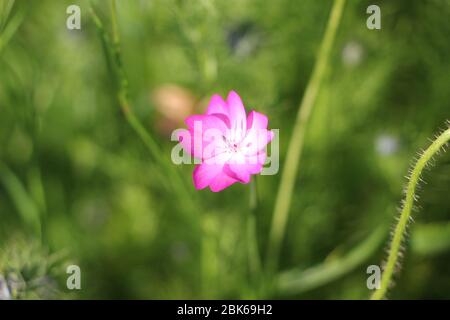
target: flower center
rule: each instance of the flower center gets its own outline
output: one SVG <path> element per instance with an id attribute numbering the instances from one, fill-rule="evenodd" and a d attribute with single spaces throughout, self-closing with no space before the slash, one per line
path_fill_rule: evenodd
<path id="1" fill-rule="evenodd" d="M 233 153 L 238 153 L 240 150 L 240 145 L 234 141 L 231 141 L 224 136 L 223 135 L 223 139 L 226 145 L 227 149 L 228 152 Z"/>

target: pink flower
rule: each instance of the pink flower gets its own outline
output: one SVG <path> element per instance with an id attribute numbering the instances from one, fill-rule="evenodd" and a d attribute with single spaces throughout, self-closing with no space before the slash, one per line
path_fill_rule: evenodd
<path id="1" fill-rule="evenodd" d="M 266 145 L 273 139 L 273 132 L 267 130 L 268 118 L 263 114 L 253 111 L 247 115 L 240 96 L 232 90 L 225 101 L 218 95 L 212 96 L 205 114 L 188 116 L 185 121 L 189 129 L 179 135 L 179 141 L 185 150 L 202 162 L 195 167 L 193 174 L 193 182 L 196 189 L 203 189 L 208 186 L 214 192 L 220 191 L 237 182 L 245 184 L 249 183 L 251 175 L 261 173 L 266 157 Z"/>

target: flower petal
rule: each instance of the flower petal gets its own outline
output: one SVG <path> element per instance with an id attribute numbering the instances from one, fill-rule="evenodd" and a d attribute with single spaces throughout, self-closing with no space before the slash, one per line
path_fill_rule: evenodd
<path id="1" fill-rule="evenodd" d="M 184 133 L 180 142 L 185 150 L 198 158 L 203 159 L 212 157 L 222 152 L 224 148 L 224 140 L 223 138 L 228 129 L 225 123 L 219 118 L 213 115 L 192 115 L 185 120 L 189 130 L 190 137 L 187 137 L 185 133 Z"/>
<path id="2" fill-rule="evenodd" d="M 232 156 L 229 152 L 225 151 L 220 147 L 215 146 L 216 148 L 216 153 L 214 154 L 210 153 L 209 150 L 205 150 L 203 154 L 205 156 L 203 160 L 203 163 L 210 164 L 218 164 L 223 166 L 223 165 L 229 161 Z M 210 146 L 206 147 L 209 148 L 209 147 Z"/>
<path id="3" fill-rule="evenodd" d="M 268 120 L 267 116 L 261 113 L 255 111 L 251 111 L 248 116 L 247 119 L 247 130 L 258 129 L 266 129 L 268 124 Z"/>
<path id="4" fill-rule="evenodd" d="M 227 174 L 229 176 L 235 179 L 244 184 L 246 184 L 250 182 L 250 174 L 247 169 L 247 165 L 245 164 L 238 164 L 232 163 L 230 164 L 226 164 L 223 168 L 223 172 Z"/>
<path id="5" fill-rule="evenodd" d="M 231 125 L 231 132 L 233 136 L 232 139 L 238 143 L 244 136 L 246 131 L 247 125 L 246 114 L 244 106 L 241 99 L 237 93 L 231 90 L 227 98 L 228 109 L 229 113 L 229 117 Z"/>
<path id="6" fill-rule="evenodd" d="M 228 118 L 228 110 L 226 102 L 223 99 L 220 95 L 215 94 L 211 97 L 207 110 L 207 114 L 222 114 L 227 116 Z"/>
<path id="7" fill-rule="evenodd" d="M 191 131 L 187 130 L 180 130 L 177 134 L 178 141 L 186 152 L 197 158 L 202 158 L 202 154 L 203 150 L 201 146 L 194 147 L 193 133 Z"/>
<path id="8" fill-rule="evenodd" d="M 274 133 L 266 129 L 254 129 L 248 131 L 245 137 L 242 141 L 240 145 L 242 153 L 247 156 L 252 155 L 259 153 L 266 148 L 266 145 L 273 139 Z"/>
<path id="9" fill-rule="evenodd" d="M 187 117 L 185 121 L 190 131 L 191 130 L 201 130 L 205 131 L 209 129 L 217 129 L 224 133 L 226 133 L 227 129 L 227 127 L 224 121 L 218 117 L 213 115 L 192 115 L 188 117 Z"/>
<path id="10" fill-rule="evenodd" d="M 193 174 L 193 181 L 195 188 L 199 190 L 204 188 L 208 186 L 222 171 L 223 165 L 217 164 L 211 164 L 201 163 L 203 164 L 196 165 Z"/>
<path id="11" fill-rule="evenodd" d="M 226 125 L 228 129 L 231 129 L 231 125 L 230 120 L 228 115 L 220 113 L 212 113 L 211 115 L 216 117 L 222 120 Z"/>
<path id="12" fill-rule="evenodd" d="M 211 191 L 216 192 L 222 191 L 224 189 L 237 182 L 238 180 L 235 179 L 229 176 L 222 171 L 222 172 L 217 175 L 213 180 L 209 186 L 211 190 Z"/>
<path id="13" fill-rule="evenodd" d="M 255 155 L 249 156 L 246 157 L 246 170 L 251 174 L 259 174 L 262 170 L 266 159 L 266 155 L 265 151 Z"/>

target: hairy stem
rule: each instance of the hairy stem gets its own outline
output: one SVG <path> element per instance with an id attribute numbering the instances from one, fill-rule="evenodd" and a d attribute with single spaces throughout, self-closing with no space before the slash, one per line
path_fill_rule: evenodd
<path id="1" fill-rule="evenodd" d="M 307 124 L 325 74 L 338 27 L 343 11 L 345 0 L 335 0 L 331 11 L 325 33 L 321 44 L 316 62 L 313 71 L 306 88 L 305 93 L 300 104 L 289 145 L 279 188 L 275 204 L 270 234 L 268 253 L 268 270 L 270 274 L 277 269 L 281 242 L 284 236 L 290 206 L 296 177 L 304 143 L 304 138 Z"/>
<path id="2" fill-rule="evenodd" d="M 385 295 L 387 291 L 399 257 L 398 257 L 401 245 L 414 203 L 415 197 L 415 192 L 420 179 L 421 173 L 428 163 L 437 152 L 449 142 L 450 138 L 450 128 L 440 134 L 434 141 L 422 154 L 416 163 L 410 175 L 406 191 L 405 198 L 398 222 L 395 228 L 388 253 L 387 262 L 382 275 L 380 289 L 374 292 L 371 299 L 376 300 L 382 299 Z"/>

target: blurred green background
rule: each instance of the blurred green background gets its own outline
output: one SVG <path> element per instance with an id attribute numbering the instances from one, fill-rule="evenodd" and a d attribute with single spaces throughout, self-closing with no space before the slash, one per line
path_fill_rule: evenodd
<path id="1" fill-rule="evenodd" d="M 390 229 L 398 210 L 408 169 L 419 152 L 450 118 L 450 0 L 347 1 L 332 54 L 332 60 L 311 117 L 280 260 L 280 289 L 261 295 L 247 266 L 245 221 L 248 213 L 249 185 L 236 184 L 220 193 L 194 190 L 191 181 L 193 165 L 174 166 L 188 187 L 184 192 L 173 188 L 171 175 L 154 158 L 121 114 L 101 39 L 89 13 L 88 0 L 55 1 L 0 0 L 0 286 L 6 282 L 17 298 L 262 298 L 366 299 L 371 294 L 366 285 L 366 266 L 382 263 Z M 313 67 L 331 7 L 332 1 L 180 0 L 116 1 L 124 69 L 129 81 L 130 105 L 161 149 L 161 155 L 172 167 L 170 131 L 182 125 L 183 116 L 203 110 L 211 94 L 237 90 L 246 105 L 268 115 L 270 128 L 280 128 L 280 171 L 283 163 L 298 106 Z M 389 298 L 450 298 L 450 154 L 437 156 L 434 167 L 425 174 L 418 208 L 405 247 L 401 273 L 397 277 Z M 259 206 L 256 214 L 259 251 L 264 259 L 275 199 L 281 174 L 258 177 Z M 66 290 L 66 265 L 78 264 L 82 272 L 82 290 Z M 81 6 L 81 30 L 66 29 L 66 7 L 72 3 Z M 366 8 L 373 3 L 381 6 L 382 30 L 368 30 Z M 111 31 L 109 1 L 92 1 L 108 35 Z"/>

